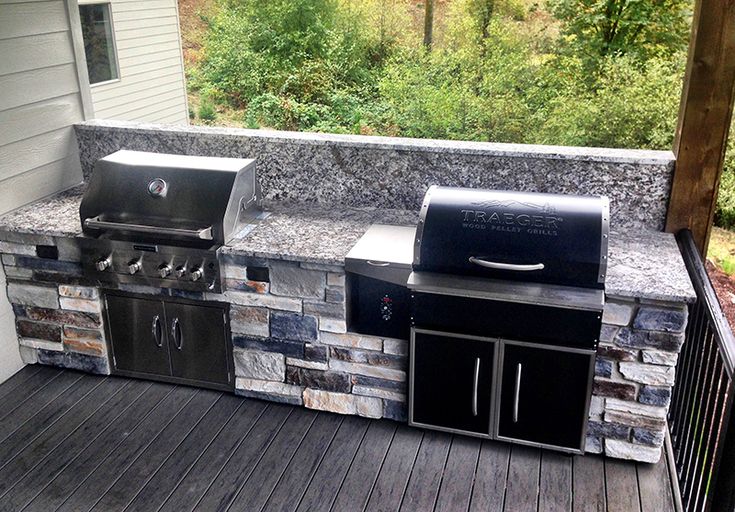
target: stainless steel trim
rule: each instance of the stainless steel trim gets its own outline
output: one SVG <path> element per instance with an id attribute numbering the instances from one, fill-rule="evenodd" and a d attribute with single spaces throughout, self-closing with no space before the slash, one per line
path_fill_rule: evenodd
<path id="1" fill-rule="evenodd" d="M 531 264 L 512 264 L 488 261 L 472 256 L 469 258 L 469 262 L 482 267 L 501 270 L 520 271 L 524 272 L 527 271 L 533 271 L 542 270 L 546 267 L 543 263 Z"/>
<path id="2" fill-rule="evenodd" d="M 542 349 L 588 355 L 596 354 L 596 349 L 586 349 L 564 346 L 560 346 L 549 344 L 529 342 L 500 338 L 499 343 L 521 346 L 525 347 Z"/>
<path id="3" fill-rule="evenodd" d="M 162 333 L 160 323 L 160 318 L 158 314 L 153 317 L 152 328 L 152 332 L 154 340 L 158 348 L 162 348 Z"/>
<path id="4" fill-rule="evenodd" d="M 84 226 L 91 229 L 95 229 L 121 231 L 127 231 L 150 234 L 176 236 L 205 240 L 213 240 L 212 225 L 204 228 L 193 230 L 178 228 L 169 228 L 158 226 L 154 226 L 139 224 L 122 223 L 107 221 L 103 221 L 96 217 L 88 218 L 84 220 Z"/>
<path id="5" fill-rule="evenodd" d="M 179 351 L 182 350 L 183 344 L 183 335 L 181 330 L 180 323 L 178 318 L 174 318 L 173 322 L 172 320 L 171 331 L 172 337 L 174 341 L 174 344 Z"/>
<path id="6" fill-rule="evenodd" d="M 390 263 L 388 262 L 379 262 L 371 260 L 366 260 L 366 263 L 369 265 L 377 267 L 386 267 L 390 266 Z"/>
<path id="7" fill-rule="evenodd" d="M 472 410 L 473 416 L 478 416 L 478 393 L 479 377 L 480 363 L 480 359 L 478 356 L 475 361 L 474 369 L 473 384 L 472 406 Z"/>
<path id="8" fill-rule="evenodd" d="M 512 302 L 526 304 L 601 312 L 604 305 L 604 291 L 600 290 L 539 283 L 523 283 L 511 281 L 427 272 L 412 272 L 409 276 L 407 283 L 408 288 L 414 291 L 444 295 Z"/>
<path id="9" fill-rule="evenodd" d="M 414 265 L 420 265 L 420 251 L 426 217 L 431 197 L 432 191 L 438 187 L 435 185 L 431 185 L 428 189 L 424 197 L 420 211 L 419 216 L 414 243 L 414 257 L 413 261 Z"/>
<path id="10" fill-rule="evenodd" d="M 609 247 L 610 214 L 610 204 L 609 199 L 605 196 L 601 196 L 602 204 L 602 208 L 600 257 L 600 265 L 599 270 L 598 283 L 604 283 L 606 278 L 609 255 L 608 253 Z"/>
<path id="11" fill-rule="evenodd" d="M 515 386 L 514 391 L 513 414 L 513 422 L 516 423 L 518 422 L 519 414 L 520 387 L 521 383 L 522 373 L 522 364 L 518 362 L 516 369 Z"/>

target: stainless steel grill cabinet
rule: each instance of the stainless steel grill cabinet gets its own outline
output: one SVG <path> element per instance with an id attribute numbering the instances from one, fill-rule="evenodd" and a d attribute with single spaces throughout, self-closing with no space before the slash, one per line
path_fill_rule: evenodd
<path id="1" fill-rule="evenodd" d="M 432 187 L 426 192 L 414 243 L 413 271 L 406 283 L 412 295 L 409 384 L 409 424 L 577 453 L 583 453 L 597 344 L 601 328 L 608 241 L 609 209 L 607 198 Z"/>
<path id="2" fill-rule="evenodd" d="M 413 266 L 415 271 L 434 272 L 575 286 L 602 288 L 605 278 L 609 229 L 609 201 L 603 196 L 574 196 L 442 187 L 433 186 L 427 192 L 423 203 L 415 242 Z"/>

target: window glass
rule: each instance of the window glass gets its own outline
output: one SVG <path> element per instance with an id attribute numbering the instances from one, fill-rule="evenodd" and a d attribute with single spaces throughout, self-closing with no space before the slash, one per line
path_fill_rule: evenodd
<path id="1" fill-rule="evenodd" d="M 110 3 L 102 4 L 88 4 L 79 6 L 83 38 L 90 85 L 111 80 L 118 78 L 117 64 L 113 40 L 112 27 L 110 15 Z"/>

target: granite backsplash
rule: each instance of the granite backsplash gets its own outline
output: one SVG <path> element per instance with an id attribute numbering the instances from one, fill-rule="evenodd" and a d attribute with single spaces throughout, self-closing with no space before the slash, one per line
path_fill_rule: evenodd
<path id="1" fill-rule="evenodd" d="M 673 153 L 666 151 L 627 150 L 428 140 L 205 127 L 143 124 L 131 122 L 96 120 L 75 125 L 84 177 L 90 177 L 96 160 L 119 149 L 232 157 L 252 157 L 257 159 L 259 176 L 267 200 L 395 209 L 417 210 L 427 188 L 433 184 L 452 186 L 575 194 L 605 194 L 611 199 L 611 227 L 616 230 L 645 229 L 661 230 L 664 225 L 674 163 Z"/>

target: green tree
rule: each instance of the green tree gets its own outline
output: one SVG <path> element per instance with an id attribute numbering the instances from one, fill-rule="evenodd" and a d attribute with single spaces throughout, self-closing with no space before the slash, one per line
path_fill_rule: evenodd
<path id="1" fill-rule="evenodd" d="M 592 60 L 609 55 L 624 54 L 635 54 L 640 57 L 646 58 L 656 55 L 670 55 L 684 48 L 687 43 L 691 13 L 691 0 L 550 0 L 550 5 L 554 14 L 563 24 L 563 33 L 566 37 L 565 43 L 576 51 Z"/>

